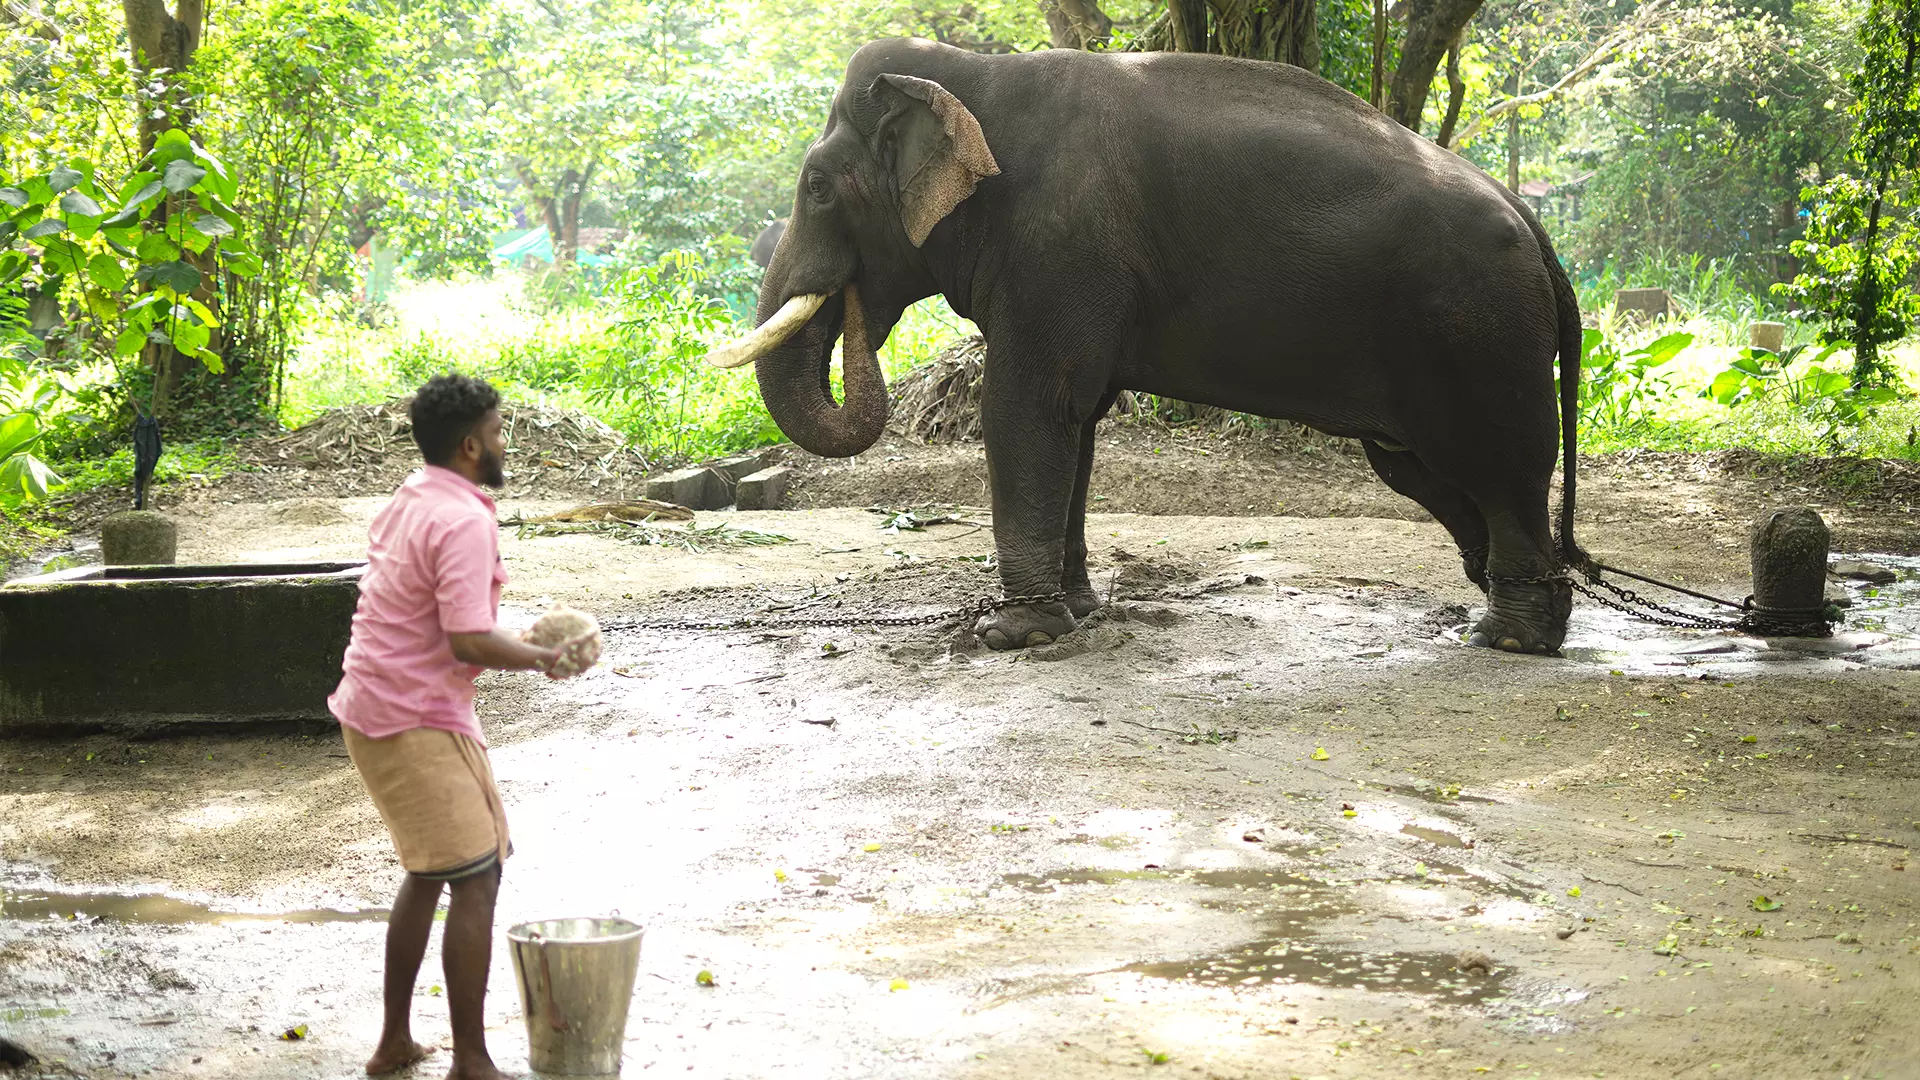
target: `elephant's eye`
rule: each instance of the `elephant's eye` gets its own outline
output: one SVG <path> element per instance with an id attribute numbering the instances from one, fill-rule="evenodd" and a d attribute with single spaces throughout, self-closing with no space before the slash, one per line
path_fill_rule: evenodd
<path id="1" fill-rule="evenodd" d="M 831 187 L 826 177 L 821 172 L 809 172 L 806 182 L 809 194 L 816 200 L 822 202 L 827 201 L 831 193 Z"/>

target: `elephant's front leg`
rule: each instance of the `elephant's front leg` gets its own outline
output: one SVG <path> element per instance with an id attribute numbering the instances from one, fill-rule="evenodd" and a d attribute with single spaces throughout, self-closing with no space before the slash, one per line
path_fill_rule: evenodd
<path id="1" fill-rule="evenodd" d="M 1084 536 L 1079 538 L 1078 583 L 1067 581 L 1067 562 L 1073 503 L 1086 494 L 1080 477 L 1084 430 L 1090 425 L 1087 412 L 1064 407 L 1056 395 L 1051 401 L 1021 380 L 996 380 L 990 366 L 983 418 L 993 504 L 996 553 L 1003 590 L 1007 597 L 1065 594 L 1073 583 L 1092 593 L 1086 584 Z M 1078 623 L 1067 602 L 1056 599 L 1001 607 L 980 617 L 973 629 L 991 649 L 1009 649 L 1046 644 L 1072 631 Z"/>

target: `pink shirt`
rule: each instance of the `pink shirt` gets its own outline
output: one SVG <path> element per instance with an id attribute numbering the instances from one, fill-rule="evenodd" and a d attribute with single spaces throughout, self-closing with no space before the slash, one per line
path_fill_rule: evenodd
<path id="1" fill-rule="evenodd" d="M 328 702 L 335 719 L 372 739 L 385 738 L 422 726 L 464 734 L 486 746 L 474 709 L 474 678 L 482 669 L 456 661 L 447 638 L 448 633 L 487 633 L 495 628 L 500 591 L 507 578 L 499 553 L 495 503 L 471 481 L 449 469 L 430 465 L 409 477 L 370 525 L 368 561 L 343 663 L 343 679 Z"/>

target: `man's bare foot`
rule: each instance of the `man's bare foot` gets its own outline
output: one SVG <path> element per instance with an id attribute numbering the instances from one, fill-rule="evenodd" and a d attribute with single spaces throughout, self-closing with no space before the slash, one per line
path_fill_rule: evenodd
<path id="1" fill-rule="evenodd" d="M 501 1072 L 490 1060 L 483 1058 L 479 1061 L 463 1060 L 456 1056 L 453 1066 L 447 1075 L 447 1080 L 520 1080 L 519 1075 Z"/>
<path id="2" fill-rule="evenodd" d="M 433 1048 L 422 1046 L 409 1038 L 392 1044 L 382 1043 L 365 1065 L 365 1071 L 370 1076 L 386 1075 L 403 1070 L 434 1054 Z"/>

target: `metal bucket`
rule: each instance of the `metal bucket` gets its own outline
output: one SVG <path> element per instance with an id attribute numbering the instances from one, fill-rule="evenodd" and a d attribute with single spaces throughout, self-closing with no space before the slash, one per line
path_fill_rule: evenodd
<path id="1" fill-rule="evenodd" d="M 572 918 L 523 923 L 510 928 L 507 933 L 529 1038 L 529 1064 L 536 1072 L 563 1075 L 608 1075 L 620 1072 L 626 1023 L 638 966 L 643 928 L 627 919 L 615 918 Z"/>

